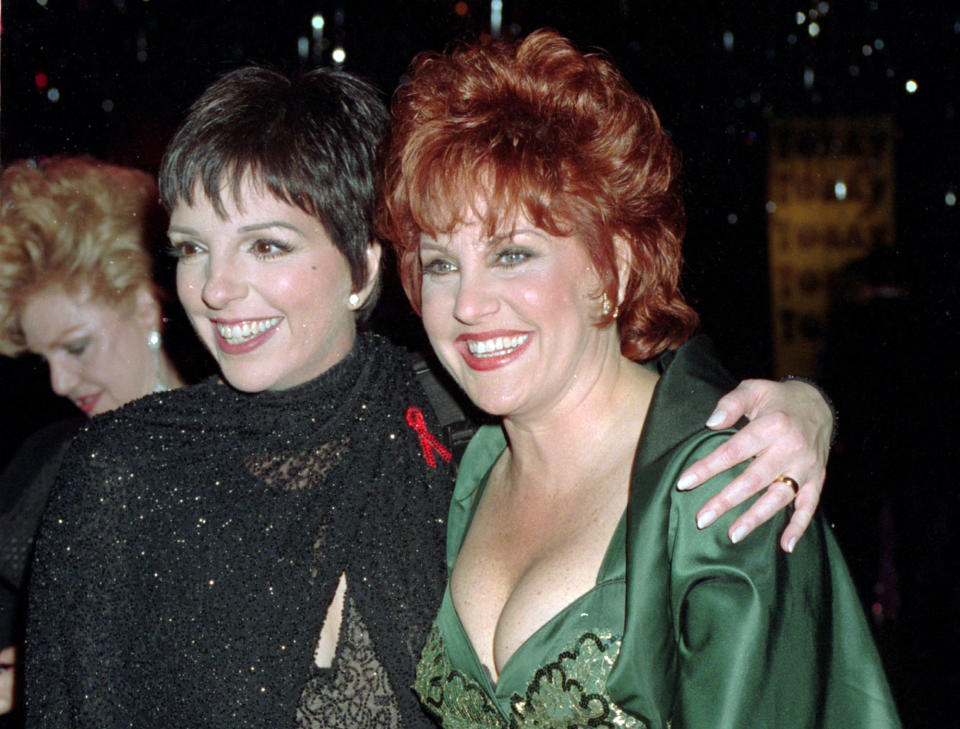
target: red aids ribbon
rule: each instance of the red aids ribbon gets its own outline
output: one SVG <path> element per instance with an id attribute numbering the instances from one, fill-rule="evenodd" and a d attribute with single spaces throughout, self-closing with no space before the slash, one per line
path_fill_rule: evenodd
<path id="1" fill-rule="evenodd" d="M 409 406 L 406 412 L 407 423 L 414 429 L 418 436 L 425 461 L 432 468 L 436 468 L 436 461 L 432 451 L 436 450 L 437 454 L 447 462 L 451 461 L 452 455 L 428 429 L 421 410 L 414 406 Z"/>

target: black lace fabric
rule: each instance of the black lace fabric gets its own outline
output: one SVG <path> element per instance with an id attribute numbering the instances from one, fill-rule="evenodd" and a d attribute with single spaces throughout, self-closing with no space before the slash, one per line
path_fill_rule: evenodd
<path id="1" fill-rule="evenodd" d="M 330 668 L 317 668 L 305 687 L 297 708 L 297 729 L 305 729 L 363 727 L 367 729 L 389 729 L 402 725 L 397 701 L 386 670 L 378 658 L 370 633 L 354 601 L 348 597 L 345 604 L 341 631 L 333 664 Z"/>
<path id="2" fill-rule="evenodd" d="M 432 433 L 438 430 L 425 396 L 412 378 L 406 355 L 376 336 L 364 335 L 347 358 L 315 380 L 287 391 L 243 394 L 215 381 L 147 397 L 90 422 L 65 458 L 39 538 L 31 588 L 26 653 L 26 695 L 28 727 L 303 727 L 430 726 L 411 691 L 415 661 L 438 603 L 443 580 L 444 519 L 452 480 L 451 467 L 442 459 L 429 466 L 406 416 L 409 406 L 420 408 Z M 348 575 L 349 598 L 333 668 L 325 671 L 313 667 L 313 651 L 341 573 Z"/>

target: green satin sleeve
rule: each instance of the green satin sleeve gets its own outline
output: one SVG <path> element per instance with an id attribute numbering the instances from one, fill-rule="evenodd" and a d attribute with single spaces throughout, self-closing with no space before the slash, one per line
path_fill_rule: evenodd
<path id="1" fill-rule="evenodd" d="M 626 618 L 623 648 L 608 681 L 612 699 L 651 726 L 690 729 L 806 728 L 810 727 L 890 729 L 900 726 L 872 639 L 837 544 L 818 516 L 792 554 L 784 554 L 776 542 L 789 516 L 783 511 L 735 546 L 728 541 L 727 529 L 745 505 L 724 516 L 712 528 L 697 530 L 694 516 L 701 505 L 735 476 L 736 470 L 721 475 L 689 494 L 671 487 L 686 466 L 711 451 L 731 434 L 702 431 L 653 461 L 635 467 L 628 513 Z"/>
<path id="2" fill-rule="evenodd" d="M 725 516 L 714 527 L 698 532 L 694 514 L 705 499 L 731 480 L 735 473 L 727 473 L 708 484 L 708 492 L 689 499 L 671 495 L 668 540 L 671 627 L 677 654 L 677 671 L 672 714 L 674 727 L 725 729 L 753 727 L 777 727 L 781 729 L 816 726 L 816 712 L 823 699 L 818 695 L 817 620 L 820 593 L 817 576 L 823 570 L 817 535 L 809 535 L 799 554 L 787 555 L 777 547 L 777 536 L 786 525 L 787 515 L 783 511 L 735 546 L 727 539 L 728 526 L 745 507 Z M 704 435 L 670 468 L 671 474 L 713 450 L 724 436 Z"/>

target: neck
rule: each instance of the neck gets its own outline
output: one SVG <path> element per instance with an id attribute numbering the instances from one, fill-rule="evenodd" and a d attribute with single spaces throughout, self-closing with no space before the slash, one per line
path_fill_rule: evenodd
<path id="1" fill-rule="evenodd" d="M 592 474 L 626 458 L 631 459 L 642 429 L 658 376 L 640 365 L 617 353 L 606 360 L 591 381 L 578 383 L 580 392 L 572 393 L 570 398 L 550 411 L 530 416 L 510 415 L 504 417 L 503 424 L 509 444 L 506 467 L 512 484 L 552 484 L 561 489 L 564 484 L 579 482 L 584 474 Z"/>
<path id="2" fill-rule="evenodd" d="M 157 376 L 157 386 L 162 385 L 164 389 L 170 390 L 182 387 L 185 383 L 179 375 L 176 369 L 166 355 L 163 355 L 159 358 Z"/>

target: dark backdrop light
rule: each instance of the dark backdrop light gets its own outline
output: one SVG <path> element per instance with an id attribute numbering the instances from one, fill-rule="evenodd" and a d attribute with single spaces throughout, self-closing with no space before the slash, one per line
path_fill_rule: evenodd
<path id="1" fill-rule="evenodd" d="M 500 34 L 511 37 L 551 25 L 581 45 L 607 51 L 640 93 L 651 99 L 683 154 L 688 220 L 686 288 L 727 361 L 739 374 L 768 374 L 771 366 L 767 255 L 766 168 L 770 121 L 781 117 L 892 115 L 896 132 L 896 238 L 890 260 L 913 294 L 909 337 L 878 343 L 875 368 L 897 368 L 898 382 L 911 382 L 911 394 L 889 434 L 890 442 L 923 434 L 925 460 L 912 467 L 910 483 L 898 484 L 931 511 L 957 515 L 955 478 L 937 458 L 954 433 L 957 371 L 952 358 L 957 330 L 957 249 L 960 220 L 960 9 L 953 4 L 904 0 L 774 0 L 764 3 L 741 0 L 502 0 Z M 286 0 L 8 0 L 2 4 L 0 128 L 0 157 L 4 163 L 20 158 L 83 153 L 156 172 L 162 150 L 191 101 L 219 74 L 246 63 L 265 63 L 286 70 L 336 62 L 373 81 L 389 96 L 414 53 L 491 31 L 491 0 Z M 885 655 L 919 677 L 898 683 L 899 699 L 912 726 L 951 724 L 955 719 L 939 696 L 956 695 L 960 680 L 956 668 L 940 671 L 937 662 L 958 640 L 954 631 L 916 638 L 941 647 L 913 653 L 886 645 Z M 24 367 L 1 360 L 5 428 L 15 410 L 26 413 L 0 445 L 5 459 L 30 428 L 60 412 L 51 402 L 41 367 Z M 923 594 L 941 613 L 960 605 L 960 587 L 932 580 Z M 930 547 L 948 554 L 957 546 L 950 517 L 929 524 L 917 516 L 910 528 L 945 532 Z"/>
<path id="2" fill-rule="evenodd" d="M 960 126 L 957 119 L 960 58 L 960 12 L 943 4 L 877 0 L 833 2 L 639 2 L 635 0 L 556 1 L 502 0 L 502 35 L 519 35 L 541 26 L 553 26 L 582 45 L 608 51 L 640 93 L 652 100 L 684 155 L 689 222 L 687 287 L 710 329 L 724 332 L 718 343 L 735 370 L 762 374 L 770 370 L 766 259 L 765 166 L 768 122 L 773 116 L 887 113 L 895 116 L 898 132 L 898 219 L 906 265 L 924 269 L 933 257 L 938 271 L 957 270 L 952 243 L 960 214 Z M 247 62 L 267 63 L 286 70 L 332 61 L 337 48 L 345 53 L 344 67 L 371 79 L 389 95 L 413 54 L 490 30 L 491 0 L 369 0 L 262 3 L 256 0 L 20 0 L 3 4 L 1 159 L 80 152 L 155 171 L 165 144 L 192 99 L 219 74 Z M 315 15 L 324 18 L 320 33 L 310 25 Z"/>

